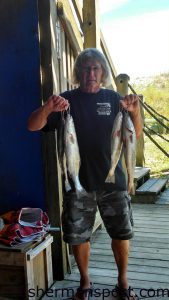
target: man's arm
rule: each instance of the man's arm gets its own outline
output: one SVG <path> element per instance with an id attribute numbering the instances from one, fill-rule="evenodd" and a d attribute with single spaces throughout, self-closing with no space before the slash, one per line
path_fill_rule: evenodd
<path id="1" fill-rule="evenodd" d="M 124 100 L 120 100 L 121 105 L 124 109 L 129 111 L 130 113 L 131 118 L 133 122 L 134 128 L 135 126 L 136 135 L 137 139 L 139 137 L 142 131 L 143 127 L 141 115 L 140 111 L 140 107 L 139 100 L 138 96 L 133 94 L 134 95 L 127 95 L 122 99 Z"/>
<path id="2" fill-rule="evenodd" d="M 67 110 L 69 106 L 69 105 L 68 101 L 64 98 L 60 96 L 58 96 L 52 95 L 43 106 L 33 112 L 32 113 L 29 118 L 28 121 L 28 130 L 32 131 L 36 131 L 41 129 L 46 125 L 48 116 L 53 112 L 57 112 Z"/>

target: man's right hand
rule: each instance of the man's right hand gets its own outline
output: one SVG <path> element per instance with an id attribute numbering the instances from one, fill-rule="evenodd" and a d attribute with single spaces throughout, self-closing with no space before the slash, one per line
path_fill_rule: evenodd
<path id="1" fill-rule="evenodd" d="M 68 109 L 69 105 L 68 100 L 60 96 L 59 96 L 54 95 L 50 96 L 46 103 L 38 109 L 36 111 L 32 112 L 31 116 L 29 117 L 28 124 L 28 128 L 30 131 L 34 131 L 39 130 L 44 127 L 47 122 L 47 119 L 50 114 L 50 113 L 55 112 L 63 111 Z"/>
<path id="2" fill-rule="evenodd" d="M 57 112 L 67 110 L 69 106 L 69 101 L 64 98 L 60 96 L 52 95 L 52 97 L 51 95 L 45 104 L 44 103 L 44 108 L 48 114 L 52 112 Z"/>

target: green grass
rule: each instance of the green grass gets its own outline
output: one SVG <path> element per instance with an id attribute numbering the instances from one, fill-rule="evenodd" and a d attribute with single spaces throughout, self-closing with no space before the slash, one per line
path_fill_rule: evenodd
<path id="1" fill-rule="evenodd" d="M 163 73 L 165 74 L 160 74 L 156 76 L 149 82 L 145 82 L 137 84 L 134 85 L 134 88 L 138 94 L 142 94 L 146 103 L 148 104 L 163 116 L 169 118 L 169 104 L 168 106 L 169 100 L 169 73 Z M 151 168 L 151 177 L 162 177 L 169 178 L 169 158 L 159 149 L 153 143 L 146 135 L 145 137 L 145 166 Z M 169 134 L 163 134 L 166 132 L 162 126 L 158 124 L 156 120 L 145 110 L 144 112 L 145 116 L 145 123 L 148 127 L 161 134 L 169 140 Z M 162 139 L 156 135 L 151 135 L 161 147 L 169 154 L 169 142 Z M 164 122 L 169 128 L 169 122 L 165 121 Z M 161 118 L 158 116 L 159 120 Z"/>
<path id="2" fill-rule="evenodd" d="M 157 148 L 150 139 L 146 136 L 145 137 L 145 166 L 150 168 L 151 170 L 151 177 L 162 177 L 169 178 L 169 158 L 163 154 L 160 149 Z M 169 153 L 169 142 L 166 141 L 162 139 L 156 135 L 151 136 L 156 140 L 161 147 L 168 153 Z M 169 140 L 169 134 L 163 134 L 164 137 Z"/>

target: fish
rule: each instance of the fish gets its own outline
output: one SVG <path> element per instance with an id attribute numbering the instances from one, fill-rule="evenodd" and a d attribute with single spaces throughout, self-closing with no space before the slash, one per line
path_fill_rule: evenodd
<path id="1" fill-rule="evenodd" d="M 105 181 L 106 182 L 110 182 L 114 183 L 115 181 L 115 177 L 114 175 L 115 169 L 120 158 L 121 153 L 122 149 L 122 127 L 123 115 L 121 111 L 119 111 L 118 114 L 117 114 L 113 124 L 113 127 L 111 135 L 111 167 L 109 171 L 108 175 Z"/>
<path id="2" fill-rule="evenodd" d="M 61 115 L 61 117 L 57 130 L 57 147 L 58 159 L 61 171 L 61 173 L 64 178 L 64 184 L 66 192 L 69 192 L 71 189 L 71 185 L 70 185 L 67 173 L 66 159 L 65 152 L 64 136 L 65 120 L 63 115 Z"/>
<path id="3" fill-rule="evenodd" d="M 74 184 L 76 193 L 78 199 L 82 197 L 87 195 L 87 193 L 81 184 L 79 178 L 80 160 L 80 156 L 78 143 L 76 133 L 74 122 L 72 116 L 68 112 L 66 118 L 65 123 L 64 136 L 65 148 L 65 152 L 67 168 L 69 175 L 71 178 Z"/>
<path id="4" fill-rule="evenodd" d="M 134 126 L 129 114 L 127 111 L 124 111 L 123 114 L 122 137 L 123 141 L 123 150 L 125 161 L 127 171 L 128 179 L 128 192 L 133 195 L 135 194 L 134 179 L 134 173 L 136 162 L 136 134 Z"/>

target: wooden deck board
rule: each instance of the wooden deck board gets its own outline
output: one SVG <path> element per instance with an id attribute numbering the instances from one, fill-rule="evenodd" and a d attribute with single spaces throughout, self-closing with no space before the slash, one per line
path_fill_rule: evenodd
<path id="1" fill-rule="evenodd" d="M 150 168 L 144 167 L 135 167 L 134 176 L 134 180 L 137 181 L 139 180 L 144 176 L 148 175 L 150 172 Z"/>
<path id="2" fill-rule="evenodd" d="M 165 205 L 149 204 L 133 204 L 133 212 L 135 224 L 135 235 L 131 242 L 131 248 L 129 258 L 128 277 L 130 285 L 134 288 L 135 292 L 139 295 L 142 290 L 143 294 L 140 298 L 157 300 L 158 299 L 169 299 L 169 211 Z M 103 297 L 103 292 L 106 288 L 110 291 L 115 288 L 115 286 L 117 279 L 117 270 L 113 255 L 112 254 L 110 244 L 110 239 L 104 228 L 96 232 L 92 238 L 90 263 L 89 270 L 92 282 L 94 282 L 94 288 L 100 289 L 102 293 L 99 297 L 93 294 L 90 298 L 91 300 L 102 299 L 107 300 L 119 298 L 108 296 Z M 76 266 L 73 266 L 72 270 L 72 274 L 67 274 L 64 281 L 54 283 L 53 289 L 62 288 L 77 288 L 79 284 L 79 273 Z M 64 300 L 69 298 L 67 297 L 57 298 L 55 296 L 53 299 L 57 299 Z M 162 295 L 164 288 L 167 294 L 166 296 Z M 43 300 L 47 300 L 48 298 L 43 297 Z M 151 297 L 148 297 L 148 291 Z M 153 290 L 155 295 L 152 296 Z"/>
<path id="3" fill-rule="evenodd" d="M 167 182 L 167 179 L 151 178 L 150 179 L 146 181 L 143 185 L 136 190 L 136 195 L 141 194 L 158 194 L 162 189 L 163 188 L 164 188 Z"/>

